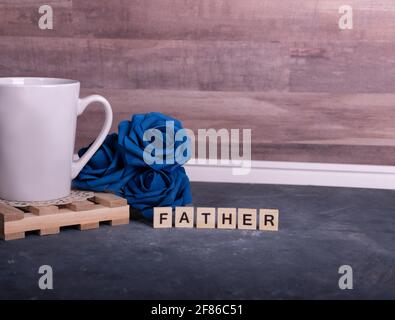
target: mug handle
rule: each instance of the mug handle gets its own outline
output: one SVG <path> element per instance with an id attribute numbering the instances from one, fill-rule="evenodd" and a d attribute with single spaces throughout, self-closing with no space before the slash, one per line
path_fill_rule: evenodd
<path id="1" fill-rule="evenodd" d="M 84 112 L 88 105 L 94 102 L 99 102 L 103 106 L 105 113 L 105 119 L 104 124 L 98 136 L 89 149 L 85 152 L 83 156 L 77 160 L 72 162 L 71 173 L 71 178 L 73 179 L 77 177 L 80 172 L 92 157 L 102 144 L 110 130 L 113 118 L 113 115 L 110 103 L 103 97 L 99 95 L 92 95 L 78 100 L 77 116 L 81 115 Z"/>

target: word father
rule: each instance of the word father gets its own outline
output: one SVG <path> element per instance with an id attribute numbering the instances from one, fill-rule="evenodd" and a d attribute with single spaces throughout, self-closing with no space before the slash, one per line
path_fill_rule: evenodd
<path id="1" fill-rule="evenodd" d="M 249 230 L 255 230 L 257 229 L 265 231 L 278 231 L 279 221 L 279 210 L 275 209 L 259 209 L 259 216 L 256 209 L 238 208 L 214 208 L 198 207 L 196 210 L 196 218 L 194 207 L 175 207 L 174 227 L 179 228 L 192 228 L 196 225 L 196 228 L 240 229 Z M 173 211 L 172 207 L 155 207 L 153 224 L 154 228 L 173 228 Z"/>

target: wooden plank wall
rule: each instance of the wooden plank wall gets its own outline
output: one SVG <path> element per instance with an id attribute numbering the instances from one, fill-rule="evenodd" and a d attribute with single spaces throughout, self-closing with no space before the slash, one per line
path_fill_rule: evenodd
<path id="1" fill-rule="evenodd" d="M 40 76 L 65 77 L 81 80 L 83 86 L 82 95 L 97 93 L 109 98 L 115 112 L 115 123 L 139 112 L 160 111 L 181 119 L 187 128 L 251 128 L 253 141 L 252 154 L 254 160 L 306 161 L 323 162 L 377 164 L 395 164 L 395 2 L 391 0 L 347 0 L 354 10 L 354 30 L 343 30 L 338 29 L 339 7 L 344 4 L 343 0 L 57 0 L 46 1 L 54 8 L 54 30 L 40 31 L 37 25 L 39 17 L 38 8 L 42 3 L 36 0 L 0 0 L 0 76 Z M 77 146 L 85 145 L 98 133 L 102 120 L 100 109 L 96 106 L 80 118 Z"/>

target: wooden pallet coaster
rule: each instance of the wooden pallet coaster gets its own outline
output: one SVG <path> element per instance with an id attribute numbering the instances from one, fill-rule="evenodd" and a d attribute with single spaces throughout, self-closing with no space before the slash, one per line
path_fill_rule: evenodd
<path id="1" fill-rule="evenodd" d="M 126 200 L 112 194 L 106 193 L 95 193 L 94 198 L 83 201 L 74 202 L 66 205 L 34 206 L 19 208 L 0 203 L 0 238 L 4 240 L 11 240 L 25 238 L 25 232 L 32 231 L 38 231 L 40 236 L 60 233 L 60 227 L 77 225 L 80 230 L 87 230 L 99 228 L 100 222 L 108 222 L 113 226 L 127 224 L 129 223 L 129 207 Z"/>

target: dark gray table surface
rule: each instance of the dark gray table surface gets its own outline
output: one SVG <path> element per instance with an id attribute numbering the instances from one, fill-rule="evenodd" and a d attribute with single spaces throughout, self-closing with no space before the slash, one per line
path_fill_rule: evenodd
<path id="1" fill-rule="evenodd" d="M 29 234 L 25 239 L 0 243 L 0 298 L 47 299 L 77 298 L 82 299 L 276 299 L 306 298 L 320 299 L 395 298 L 395 192 L 384 190 L 287 186 L 193 183 L 194 206 L 273 208 L 280 208 L 280 231 L 274 232 L 227 230 L 176 229 L 157 230 L 140 221 L 133 221 L 128 225 L 115 227 L 103 226 L 96 230 L 80 231 L 70 228 L 61 231 L 59 235 L 43 237 Z M 38 270 L 41 265 L 49 265 L 53 267 L 54 290 L 40 290 L 38 286 Z M 354 290 L 340 290 L 338 286 L 338 268 L 342 265 L 349 265 L 353 268 Z"/>

